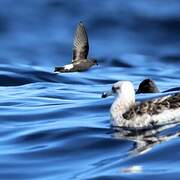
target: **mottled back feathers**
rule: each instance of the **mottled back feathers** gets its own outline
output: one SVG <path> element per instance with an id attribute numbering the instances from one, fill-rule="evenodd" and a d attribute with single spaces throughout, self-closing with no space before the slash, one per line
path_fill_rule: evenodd
<path id="1" fill-rule="evenodd" d="M 128 120 L 132 119 L 137 115 L 144 115 L 142 114 L 146 113 L 152 116 L 152 115 L 161 113 L 162 112 L 167 109 L 175 109 L 180 107 L 180 93 L 175 93 L 177 94 L 170 96 L 172 95 L 167 96 L 163 98 L 161 98 L 154 100 L 143 102 L 133 107 L 128 111 L 123 114 L 123 118 L 127 119 Z"/>

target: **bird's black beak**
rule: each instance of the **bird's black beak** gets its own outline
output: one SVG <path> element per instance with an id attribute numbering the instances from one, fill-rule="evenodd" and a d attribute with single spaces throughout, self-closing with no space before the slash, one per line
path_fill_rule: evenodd
<path id="1" fill-rule="evenodd" d="M 101 97 L 104 98 L 105 98 L 112 95 L 113 94 L 112 91 L 106 91 L 108 92 L 103 92 Z"/>

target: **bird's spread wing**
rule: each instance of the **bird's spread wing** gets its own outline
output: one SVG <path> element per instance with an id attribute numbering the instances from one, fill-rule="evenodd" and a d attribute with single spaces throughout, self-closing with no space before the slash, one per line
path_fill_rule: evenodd
<path id="1" fill-rule="evenodd" d="M 73 58 L 72 62 L 74 62 L 80 60 L 87 59 L 87 57 L 89 49 L 88 38 L 87 33 L 83 24 L 82 23 L 81 21 L 78 25 L 75 35 L 73 47 Z"/>
<path id="2" fill-rule="evenodd" d="M 138 115 L 142 115 L 146 113 L 150 115 L 152 115 L 160 113 L 167 109 L 175 109 L 179 107 L 180 107 L 180 93 L 178 93 L 176 94 L 171 96 L 171 95 L 163 97 L 153 100 L 140 103 L 133 107 L 129 110 L 123 114 L 123 117 L 128 120 L 133 118 L 134 116 Z"/>

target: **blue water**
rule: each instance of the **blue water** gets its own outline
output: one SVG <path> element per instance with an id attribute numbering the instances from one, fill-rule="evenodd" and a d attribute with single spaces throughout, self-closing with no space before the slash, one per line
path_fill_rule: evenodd
<path id="1" fill-rule="evenodd" d="M 155 80 L 161 91 L 180 86 L 180 72 L 180 1 L 160 0 L 135 0 L 131 1 L 113 0 L 96 1 L 78 0 L 71 1 L 61 0 L 25 0 L 0 0 L 0 7 L 0 131 L 0 180 L 32 180 L 81 179 L 135 179 L 139 180 L 162 179 L 180 179 L 180 170 L 179 166 L 180 160 L 180 143 L 179 136 L 180 126 L 176 124 L 142 132 L 114 131 L 110 125 L 109 108 L 114 98 L 101 99 L 101 93 L 111 88 L 112 84 L 119 80 L 131 80 L 137 89 L 138 84 L 145 78 L 151 78 Z M 90 43 L 90 56 L 98 59 L 99 67 L 94 67 L 89 71 L 80 73 L 60 74 L 53 73 L 54 66 L 63 65 L 70 62 L 73 36 L 78 21 L 83 21 L 87 29 Z"/>

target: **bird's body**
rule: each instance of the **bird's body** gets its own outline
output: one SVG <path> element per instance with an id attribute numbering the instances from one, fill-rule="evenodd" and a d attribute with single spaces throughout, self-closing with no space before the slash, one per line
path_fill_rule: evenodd
<path id="1" fill-rule="evenodd" d="M 75 35 L 74 41 L 73 54 L 72 63 L 61 67 L 55 67 L 55 72 L 59 72 L 63 73 L 68 72 L 79 72 L 88 70 L 90 67 L 96 64 L 97 66 L 97 61 L 93 59 L 89 59 L 88 56 L 89 49 L 89 45 L 87 33 L 83 24 L 81 21 L 78 25 Z"/>
<path id="2" fill-rule="evenodd" d="M 64 65 L 66 66 L 59 67 L 55 67 L 55 72 L 59 72 L 58 71 L 62 73 L 65 72 L 80 72 L 85 71 L 90 68 L 90 67 L 94 65 L 93 63 L 92 65 L 92 61 L 87 59 L 82 60 L 76 61 L 70 64 Z"/>
<path id="3" fill-rule="evenodd" d="M 117 96 L 110 109 L 110 111 L 112 119 L 112 125 L 115 126 L 130 128 L 141 129 L 148 128 L 152 128 L 153 126 L 167 124 L 165 123 L 170 123 L 176 121 L 180 121 L 180 93 L 175 93 L 177 94 L 170 95 L 156 99 L 139 103 L 135 103 L 135 93 L 134 88 L 131 82 L 127 81 L 119 81 L 113 85 L 113 91 Z"/>
<path id="4" fill-rule="evenodd" d="M 154 81 L 150 79 L 145 79 L 139 84 L 138 91 L 137 89 L 136 94 L 145 93 L 156 93 L 160 92 Z"/>
<path id="5" fill-rule="evenodd" d="M 144 79 L 139 85 L 138 90 L 137 88 L 136 94 L 147 93 L 159 93 L 160 91 L 157 86 L 155 82 L 151 79 Z M 180 87 L 176 87 L 174 88 L 173 88 L 163 91 L 163 93 L 168 92 L 175 91 L 179 91 L 180 89 Z"/>

